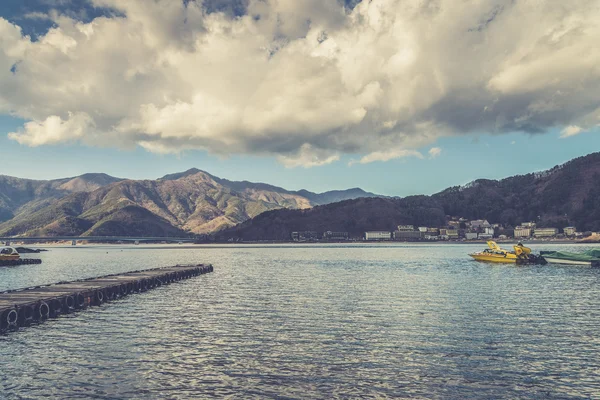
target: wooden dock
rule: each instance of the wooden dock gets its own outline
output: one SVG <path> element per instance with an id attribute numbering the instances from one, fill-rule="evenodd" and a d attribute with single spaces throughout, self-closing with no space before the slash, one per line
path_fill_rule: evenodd
<path id="1" fill-rule="evenodd" d="M 94 306 L 100 305 L 134 293 L 141 293 L 159 286 L 168 284 L 214 271 L 212 265 L 199 264 L 193 265 L 176 266 L 111 275 L 70 282 L 62 282 L 55 284 L 0 292 L 0 333 L 16 330 L 20 327 L 24 327 L 66 314 Z"/>
<path id="2" fill-rule="evenodd" d="M 26 259 L 10 260 L 0 260 L 0 267 L 11 266 L 27 265 L 36 264 L 41 264 L 43 260 L 39 259 L 32 259 L 24 258 Z"/>

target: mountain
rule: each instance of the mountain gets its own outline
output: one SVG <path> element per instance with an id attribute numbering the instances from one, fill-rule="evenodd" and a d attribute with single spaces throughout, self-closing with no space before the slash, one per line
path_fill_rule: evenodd
<path id="1" fill-rule="evenodd" d="M 536 221 L 539 226 L 561 228 L 572 225 L 581 231 L 600 231 L 600 153 L 594 153 L 584 157 L 577 158 L 547 171 L 516 176 L 500 180 L 481 179 L 464 186 L 452 187 L 431 196 L 412 196 L 404 198 L 363 198 L 335 203 L 306 210 L 279 210 L 267 212 L 219 234 L 222 239 L 233 238 L 245 240 L 289 240 L 291 231 L 348 231 L 351 237 L 360 237 L 368 230 L 393 230 L 399 224 L 409 224 L 420 226 L 443 226 L 447 215 L 475 219 L 486 219 L 491 222 L 512 226 L 525 221 Z"/>
<path id="2" fill-rule="evenodd" d="M 85 174 L 80 176 L 47 181 L 24 179 L 0 175 L 0 222 L 7 221 L 19 215 L 27 215 L 45 207 L 70 194 L 78 192 L 87 192 L 92 191 L 109 184 L 122 180 L 105 174 Z"/>
<path id="3" fill-rule="evenodd" d="M 124 180 L 100 174 L 88 174 L 80 177 L 53 181 L 30 181 L 4 177 L 13 184 L 4 191 L 0 186 L 0 193 L 6 197 L 6 204 L 21 204 L 8 209 L 7 218 L 0 225 L 0 235 L 7 236 L 25 235 L 31 236 L 85 235 L 90 236 L 117 235 L 170 236 L 181 236 L 191 233 L 198 234 L 215 232 L 235 225 L 269 210 L 284 208 L 301 209 L 309 208 L 328 199 L 371 195 L 359 189 L 323 193 L 319 194 L 305 191 L 306 196 L 264 183 L 237 182 L 219 178 L 198 169 L 193 169 L 180 173 L 167 175 L 157 180 Z M 35 196 L 25 196 L 28 190 L 14 191 L 13 187 L 27 188 L 29 186 L 40 188 L 50 188 Z"/>
<path id="4" fill-rule="evenodd" d="M 320 205 L 346 200 L 367 197 L 383 197 L 373 193 L 367 192 L 359 188 L 355 188 L 344 190 L 334 190 L 321 193 L 315 193 L 304 189 L 297 191 L 289 191 L 283 188 L 263 183 L 256 183 L 245 181 L 232 181 L 225 179 L 219 178 L 204 171 L 194 168 L 187 171 L 179 173 L 164 176 L 161 180 L 175 180 L 192 175 L 200 173 L 207 175 L 216 182 L 235 191 L 249 193 L 260 191 L 264 191 L 284 194 L 303 197 L 309 201 L 311 206 Z"/>
<path id="5" fill-rule="evenodd" d="M 346 200 L 369 197 L 384 197 L 363 190 L 359 188 L 351 188 L 353 189 L 328 191 L 323 193 L 313 193 L 305 190 L 301 190 L 294 193 L 307 198 L 315 205 L 323 205 Z"/>

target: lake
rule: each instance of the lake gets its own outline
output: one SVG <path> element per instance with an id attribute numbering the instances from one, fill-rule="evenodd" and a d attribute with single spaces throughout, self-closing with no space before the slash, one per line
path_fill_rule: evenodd
<path id="1" fill-rule="evenodd" d="M 99 246 L 49 247 L 51 251 L 39 255 L 44 264 L 0 269 L 0 291 L 10 289 L 184 263 L 213 263 L 215 272 L 69 315 L 0 337 L 0 398 L 190 399 L 219 398 L 245 399 L 390 398 L 406 397 L 434 399 L 493 398 L 579 399 L 600 397 L 600 269 L 572 266 L 529 266 L 491 265 L 472 261 L 466 254 L 483 248 L 483 244 L 353 244 L 343 245 L 151 246 Z M 535 253 L 540 250 L 586 250 L 589 246 L 537 244 L 531 245 Z"/>

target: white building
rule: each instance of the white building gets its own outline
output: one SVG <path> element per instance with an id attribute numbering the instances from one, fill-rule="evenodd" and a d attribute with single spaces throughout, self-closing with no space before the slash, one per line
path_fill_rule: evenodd
<path id="1" fill-rule="evenodd" d="M 577 231 L 575 227 L 565 227 L 563 231 L 566 236 L 575 236 L 577 232 Z"/>
<path id="2" fill-rule="evenodd" d="M 418 230 L 423 233 L 428 232 L 428 228 L 426 227 L 419 227 Z"/>
<path id="3" fill-rule="evenodd" d="M 556 236 L 558 232 L 558 228 L 536 228 L 534 231 L 534 236 L 537 237 L 552 237 Z"/>
<path id="4" fill-rule="evenodd" d="M 491 227 L 491 226 L 487 220 L 474 220 L 470 222 L 470 224 L 472 229 L 477 229 L 482 228 Z"/>
<path id="5" fill-rule="evenodd" d="M 492 227 L 486 227 L 484 228 L 483 229 L 483 233 L 487 235 L 492 235 L 493 237 L 494 233 L 494 228 Z"/>
<path id="6" fill-rule="evenodd" d="M 531 235 L 531 228 L 527 227 L 520 226 L 514 229 L 514 237 L 517 238 L 529 238 Z"/>
<path id="7" fill-rule="evenodd" d="M 476 232 L 467 232 L 466 231 L 465 236 L 467 240 L 472 240 L 477 239 L 478 235 Z"/>
<path id="8" fill-rule="evenodd" d="M 365 232 L 365 239 L 368 240 L 390 240 L 391 238 L 391 231 L 367 231 L 369 232 Z"/>

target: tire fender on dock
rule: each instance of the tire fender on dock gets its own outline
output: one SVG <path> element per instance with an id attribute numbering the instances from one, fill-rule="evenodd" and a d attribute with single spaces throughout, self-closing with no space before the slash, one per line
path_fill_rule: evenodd
<path id="1" fill-rule="evenodd" d="M 75 299 L 73 296 L 69 295 L 68 295 L 63 298 L 63 300 L 64 308 L 65 312 L 69 313 L 75 310 L 76 302 L 75 304 Z"/>
<path id="2" fill-rule="evenodd" d="M 34 317 L 38 320 L 44 320 L 49 318 L 50 316 L 50 308 L 48 304 L 44 301 L 40 301 L 40 302 L 35 308 Z"/>
<path id="3" fill-rule="evenodd" d="M 8 327 L 15 327 L 17 326 L 18 318 L 18 311 L 14 308 L 12 308 L 5 312 L 5 314 L 4 318 L 6 323 Z"/>

